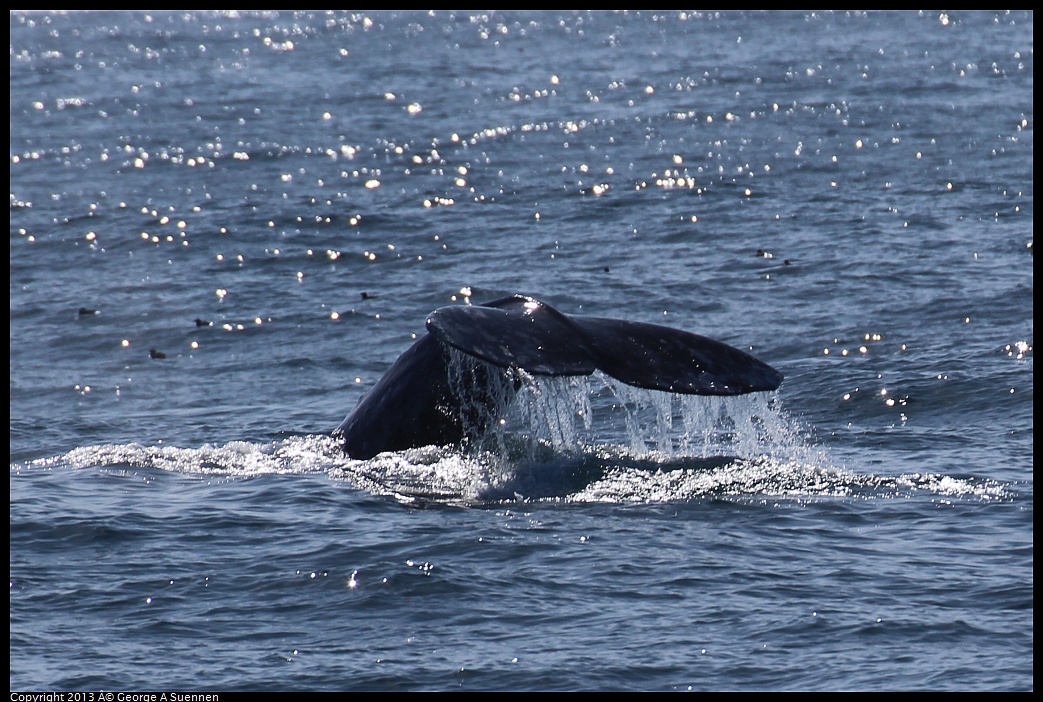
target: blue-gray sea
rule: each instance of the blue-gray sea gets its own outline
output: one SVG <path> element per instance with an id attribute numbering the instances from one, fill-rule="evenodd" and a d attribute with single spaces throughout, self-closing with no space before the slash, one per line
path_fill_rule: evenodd
<path id="1" fill-rule="evenodd" d="M 10 685 L 13 690 L 1033 690 L 1033 14 L 1029 12 L 132 12 L 10 13 Z M 751 352 L 786 375 L 778 391 L 731 398 L 681 397 L 614 384 L 605 377 L 529 380 L 495 440 L 468 447 L 426 447 L 350 461 L 330 433 L 419 334 L 431 309 L 482 302 L 517 292 L 534 295 L 563 311 L 662 324 L 712 337 Z"/>

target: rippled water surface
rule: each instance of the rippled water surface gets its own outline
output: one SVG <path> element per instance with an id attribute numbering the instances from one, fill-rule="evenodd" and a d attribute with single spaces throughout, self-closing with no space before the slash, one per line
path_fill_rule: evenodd
<path id="1" fill-rule="evenodd" d="M 458 690 L 1033 689 L 1033 16 L 1031 12 L 752 13 L 622 12 L 154 12 L 11 13 L 10 20 L 10 550 L 11 690 Z M 330 433 L 419 334 L 430 310 L 518 293 L 534 295 L 565 312 L 667 324 L 746 349 L 786 375 L 779 391 L 732 398 L 683 397 L 627 387 L 609 378 L 527 379 L 499 428 L 474 447 L 424 447 L 349 460 Z"/>

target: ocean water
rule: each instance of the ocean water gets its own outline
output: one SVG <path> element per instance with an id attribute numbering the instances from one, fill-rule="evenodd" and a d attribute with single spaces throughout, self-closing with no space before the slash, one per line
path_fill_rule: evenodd
<path id="1" fill-rule="evenodd" d="M 1033 14 L 1029 12 L 242 12 L 10 13 L 10 685 L 12 690 L 1033 690 Z M 603 377 L 528 381 L 503 428 L 476 448 L 425 447 L 353 462 L 329 434 L 442 306 L 482 302 L 520 291 L 567 311 L 670 325 L 745 348 L 786 375 L 780 390 L 735 398 L 678 397 L 626 387 Z"/>

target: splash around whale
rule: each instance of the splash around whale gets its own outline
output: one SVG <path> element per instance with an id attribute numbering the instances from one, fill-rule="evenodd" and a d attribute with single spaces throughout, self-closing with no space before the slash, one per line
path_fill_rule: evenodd
<path id="1" fill-rule="evenodd" d="M 349 458 L 370 459 L 380 453 L 424 446 L 465 443 L 481 436 L 512 399 L 526 376 L 581 376 L 600 371 L 630 386 L 679 394 L 725 396 L 775 390 L 784 379 L 781 373 L 745 352 L 716 340 L 664 326 L 616 319 L 565 314 L 532 296 L 514 295 L 478 305 L 450 306 L 434 310 L 425 321 L 428 333 L 405 351 L 335 431 Z"/>

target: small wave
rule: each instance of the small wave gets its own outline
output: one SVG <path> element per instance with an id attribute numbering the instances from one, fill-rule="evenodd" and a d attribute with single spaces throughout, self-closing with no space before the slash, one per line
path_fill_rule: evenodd
<path id="1" fill-rule="evenodd" d="M 660 503 L 713 498 L 738 499 L 879 499 L 927 495 L 942 500 L 961 499 L 1000 500 L 1013 498 L 1012 487 L 993 481 L 914 472 L 895 476 L 863 474 L 839 468 L 811 440 L 808 431 L 782 411 L 777 396 L 760 394 L 731 398 L 680 396 L 607 383 L 592 390 L 585 378 L 526 379 L 527 387 L 489 435 L 468 448 L 434 446 L 385 453 L 367 461 L 346 458 L 337 439 L 328 435 L 294 436 L 279 441 L 256 443 L 237 441 L 194 448 L 116 444 L 81 447 L 60 456 L 11 465 L 12 471 L 64 468 L 145 469 L 236 478 L 278 474 L 324 473 L 355 488 L 410 504 L 483 505 L 524 502 Z"/>
<path id="2" fill-rule="evenodd" d="M 275 474 L 325 473 L 333 480 L 344 481 L 361 490 L 408 504 L 484 505 L 517 502 L 660 503 L 710 498 L 877 499 L 929 496 L 943 501 L 956 499 L 1009 500 L 1015 496 L 1011 486 L 992 480 L 927 473 L 910 473 L 893 476 L 861 474 L 819 462 L 779 458 L 767 454 L 754 457 L 718 456 L 679 456 L 656 451 L 636 453 L 621 445 L 595 446 L 563 453 L 545 441 L 535 446 L 519 440 L 509 451 L 462 451 L 454 447 L 426 447 L 382 454 L 366 462 L 345 457 L 335 437 L 316 435 L 265 443 L 235 442 L 191 448 L 132 444 L 79 447 L 63 455 L 10 465 L 12 472 L 61 469 L 151 469 L 187 474 L 244 478 Z"/>
<path id="3" fill-rule="evenodd" d="M 198 448 L 183 448 L 171 446 L 148 446 L 136 443 L 124 444 L 110 444 L 80 447 L 60 456 L 50 457 L 11 465 L 12 471 L 62 468 L 143 468 L 190 474 L 217 475 L 233 477 L 248 477 L 269 474 L 287 474 L 316 472 L 326 470 L 332 463 L 342 460 L 342 453 L 336 440 L 329 436 L 317 435 L 290 438 L 280 441 L 264 443 L 234 441 L 221 445 L 206 444 Z"/>
<path id="4" fill-rule="evenodd" d="M 521 502 L 616 503 L 620 504 L 678 502 L 711 498 L 740 499 L 878 499 L 909 498 L 926 495 L 944 501 L 956 499 L 1003 500 L 1014 497 L 1010 487 L 996 481 L 917 473 L 894 476 L 865 475 L 830 466 L 769 457 L 743 458 L 716 456 L 699 458 L 670 456 L 660 453 L 633 454 L 623 447 L 596 447 L 574 454 L 560 454 L 545 445 L 545 457 L 515 462 L 498 453 L 467 453 L 435 447 L 385 454 L 369 461 L 352 461 L 330 474 L 375 494 L 389 496 L 409 505 L 434 503 L 475 506 Z"/>
<path id="5" fill-rule="evenodd" d="M 609 467 L 601 478 L 569 497 L 572 502 L 670 502 L 706 498 L 788 498 L 797 499 L 848 498 L 863 499 L 912 497 L 924 494 L 947 498 L 974 498 L 984 500 L 1009 499 L 1012 495 L 1007 487 L 998 482 L 956 478 L 941 475 L 917 474 L 890 477 L 859 474 L 841 469 L 765 457 L 761 459 L 739 459 L 717 466 L 682 466 L 673 470 L 637 470 L 631 467 Z"/>

